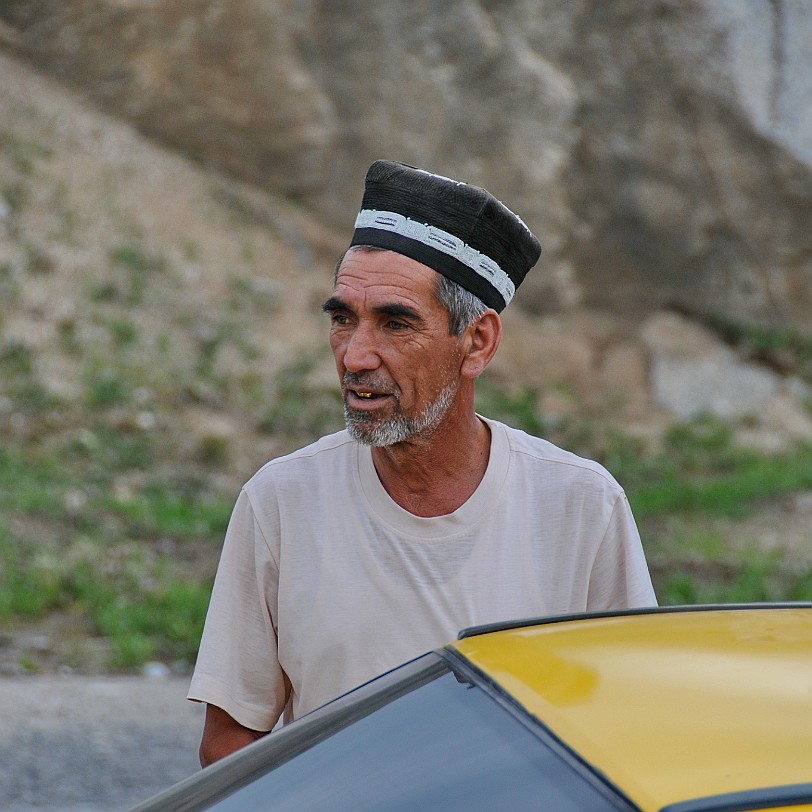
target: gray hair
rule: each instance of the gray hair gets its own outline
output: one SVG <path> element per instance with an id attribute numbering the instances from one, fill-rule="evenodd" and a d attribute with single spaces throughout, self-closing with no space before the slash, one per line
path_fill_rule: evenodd
<path id="1" fill-rule="evenodd" d="M 435 296 L 439 303 L 444 306 L 448 313 L 449 323 L 449 335 L 459 336 L 488 309 L 484 302 L 478 297 L 454 281 L 443 275 L 438 274 L 438 282 L 436 287 Z"/>
<path id="2" fill-rule="evenodd" d="M 437 283 L 435 291 L 435 299 L 447 310 L 449 325 L 449 335 L 459 336 L 488 309 L 486 304 L 477 296 L 442 274 L 437 273 Z M 388 250 L 378 246 L 362 245 L 352 246 L 367 251 L 379 251 Z M 339 268 L 347 252 L 343 252 L 335 266 L 334 284 L 337 279 Z"/>

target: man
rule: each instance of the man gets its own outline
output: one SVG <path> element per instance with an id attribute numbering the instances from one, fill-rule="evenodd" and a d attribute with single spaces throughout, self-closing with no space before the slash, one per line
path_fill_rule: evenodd
<path id="1" fill-rule="evenodd" d="M 485 190 L 392 162 L 377 161 L 370 168 L 351 246 L 337 268 L 333 293 L 323 306 L 330 319 L 330 339 L 344 398 L 347 429 L 266 465 L 244 486 L 230 522 L 189 697 L 208 704 L 200 757 L 204 765 L 265 734 L 281 716 L 295 718 L 373 677 L 455 637 L 459 628 L 495 621 L 558 613 L 651 605 L 656 602 L 635 524 L 622 489 L 602 467 L 475 413 L 474 384 L 496 353 L 501 337 L 500 313 L 539 256 L 541 247 L 522 221 Z"/>

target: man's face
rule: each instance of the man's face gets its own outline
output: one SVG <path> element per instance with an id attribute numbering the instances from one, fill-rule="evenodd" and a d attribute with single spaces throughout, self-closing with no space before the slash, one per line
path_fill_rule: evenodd
<path id="1" fill-rule="evenodd" d="M 432 431 L 439 425 L 453 404 L 460 378 L 460 339 L 449 334 L 447 311 L 434 297 L 437 272 L 411 259 L 391 251 L 373 251 L 355 248 L 347 253 L 338 271 L 334 293 L 323 306 L 331 318 L 330 341 L 342 387 L 348 429 L 356 440 L 374 446 L 392 445 Z"/>

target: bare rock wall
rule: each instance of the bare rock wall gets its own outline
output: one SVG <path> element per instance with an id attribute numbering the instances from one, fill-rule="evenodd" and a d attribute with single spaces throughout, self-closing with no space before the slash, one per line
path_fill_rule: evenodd
<path id="1" fill-rule="evenodd" d="M 5 45 L 77 87 L 103 107 L 126 118 L 152 137 L 267 190 L 307 204 L 318 217 L 349 231 L 368 163 L 379 156 L 399 159 L 486 186 L 519 211 L 541 238 L 545 250 L 539 270 L 520 291 L 519 300 L 532 313 L 562 312 L 577 306 L 608 308 L 635 320 L 663 306 L 763 326 L 812 332 L 812 28 L 812 8 L 792 0 L 658 0 L 644 4 L 633 0 L 462 0 L 360 3 L 341 0 L 184 0 L 7 0 L 0 9 Z"/>

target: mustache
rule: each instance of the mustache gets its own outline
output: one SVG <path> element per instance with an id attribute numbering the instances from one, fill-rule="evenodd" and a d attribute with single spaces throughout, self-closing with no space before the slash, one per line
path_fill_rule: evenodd
<path id="1" fill-rule="evenodd" d="M 345 372 L 342 381 L 343 389 L 352 389 L 367 388 L 382 394 L 398 395 L 397 389 L 389 382 L 380 379 L 365 373 L 357 373 Z"/>

